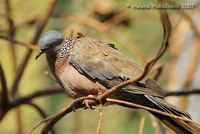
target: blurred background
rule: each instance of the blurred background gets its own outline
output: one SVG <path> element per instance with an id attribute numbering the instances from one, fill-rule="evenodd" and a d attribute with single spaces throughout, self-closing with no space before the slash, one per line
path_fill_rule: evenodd
<path id="1" fill-rule="evenodd" d="M 25 97 L 36 92 L 46 89 L 59 87 L 58 84 L 45 74 L 45 70 L 50 73 L 45 56 L 41 56 L 36 62 L 35 57 L 38 51 L 38 42 L 41 35 L 50 30 L 57 30 L 61 32 L 66 36 L 77 35 L 77 33 L 81 33 L 86 36 L 98 39 L 102 41 L 114 44 L 123 53 L 132 59 L 143 68 L 146 64 L 147 60 L 156 55 L 162 42 L 163 33 L 163 29 L 159 14 L 157 9 L 153 8 L 155 1 L 135 0 L 49 0 L 42 1 L 40 0 L 31 0 L 27 1 L 21 0 L 0 0 L 0 51 L 1 79 L 0 94 L 1 98 L 0 113 L 1 120 L 0 127 L 0 133 L 9 134 L 24 134 L 38 122 L 43 120 L 37 109 L 42 109 L 46 116 L 53 115 L 66 106 L 73 100 L 63 93 L 58 93 L 37 97 L 23 105 L 9 109 L 9 103 L 4 103 L 5 86 L 8 92 L 8 99 L 10 103 L 15 102 L 18 97 Z M 173 29 L 170 43 L 170 47 L 161 59 L 157 63 L 153 69 L 162 71 L 157 80 L 159 84 L 166 92 L 173 91 L 183 91 L 197 89 L 200 87 L 199 79 L 200 77 L 200 61 L 199 57 L 200 45 L 200 4 L 198 0 L 163 0 L 159 0 L 161 5 L 167 4 L 181 7 L 178 9 L 165 9 L 169 16 Z M 167 129 L 162 127 L 159 121 L 155 120 L 149 113 L 142 110 L 125 108 L 120 106 L 111 106 L 103 107 L 103 122 L 101 132 L 103 134 L 109 134 L 111 133 L 120 134 L 124 133 L 131 134 L 139 133 L 141 119 L 145 119 L 142 134 L 161 133 L 159 134 L 170 133 Z M 88 110 L 78 109 L 76 113 L 72 112 L 68 114 L 57 123 L 54 128 L 55 132 L 59 134 L 94 134 L 97 128 L 98 116 L 98 107 L 94 110 Z M 200 97 L 197 93 L 184 96 L 172 96 L 164 98 L 169 102 L 187 111 L 193 116 L 193 120 L 200 122 Z M 146 5 L 152 7 L 149 9 L 138 9 L 133 5 L 142 6 Z M 35 134 L 39 133 L 43 126 L 43 124 L 31 133 Z M 154 78 L 157 71 L 155 71 L 148 76 Z M 7 105 L 9 110 L 3 110 Z M 3 73 L 5 77 L 5 81 L 3 83 Z"/>

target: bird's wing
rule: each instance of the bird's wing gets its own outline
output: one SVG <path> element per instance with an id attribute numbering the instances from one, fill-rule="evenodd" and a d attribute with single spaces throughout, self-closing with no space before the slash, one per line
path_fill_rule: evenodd
<path id="1" fill-rule="evenodd" d="M 143 71 L 140 67 L 129 58 L 120 52 L 116 49 L 112 48 L 114 47 L 112 44 L 112 47 L 106 43 L 102 42 L 98 40 L 86 37 L 81 37 L 83 38 L 78 38 L 74 44 L 69 54 L 69 61 L 72 65 L 75 68 L 82 74 L 83 74 L 93 79 L 98 81 L 103 85 L 108 88 L 110 88 L 126 80 L 133 78 L 140 75 Z M 140 94 L 150 94 L 154 96 L 163 97 L 163 93 L 161 89 L 154 80 L 151 79 L 146 77 L 142 80 L 137 83 L 137 84 L 126 86 L 123 90 L 123 91 Z"/>

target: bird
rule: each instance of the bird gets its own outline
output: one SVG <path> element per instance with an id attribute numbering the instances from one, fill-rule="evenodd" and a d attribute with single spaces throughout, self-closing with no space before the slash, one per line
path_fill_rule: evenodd
<path id="1" fill-rule="evenodd" d="M 135 78 L 143 73 L 143 70 L 132 60 L 128 57 L 122 53 L 112 44 L 108 43 L 92 38 L 81 36 L 66 37 L 62 34 L 56 30 L 52 30 L 47 32 L 40 38 L 39 45 L 40 49 L 36 57 L 37 60 L 43 53 L 46 53 L 46 57 L 50 70 L 60 86 L 64 89 L 69 96 L 74 99 L 81 97 L 88 96 L 98 96 L 99 89 L 104 92 L 121 83 L 130 79 Z M 152 108 L 165 112 L 178 116 L 187 118 L 191 120 L 191 115 L 179 108 L 170 104 L 164 100 L 164 93 L 161 87 L 157 83 L 156 81 L 146 76 L 145 78 L 133 84 L 128 85 L 120 89 L 116 92 L 110 95 L 109 98 L 112 98 L 126 101 Z M 155 112 L 148 111 L 156 117 L 167 126 L 179 134 L 196 134 L 200 133 L 200 128 L 194 124 L 189 122 L 169 117 Z M 88 107 L 90 107 L 86 99 L 82 102 Z"/>

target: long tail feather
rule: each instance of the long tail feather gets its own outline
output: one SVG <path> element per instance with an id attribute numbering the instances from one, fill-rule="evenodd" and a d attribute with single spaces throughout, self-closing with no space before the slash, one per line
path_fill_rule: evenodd
<path id="1" fill-rule="evenodd" d="M 180 134 L 199 134 L 200 132 L 200 128 L 195 125 L 195 124 L 178 119 L 173 118 L 163 115 L 153 112 L 149 112 L 151 113 L 156 117 L 162 122 L 177 133 Z M 161 98 L 156 98 L 151 96 L 147 96 L 145 95 L 149 100 L 157 106 L 157 108 L 155 108 L 165 112 L 175 115 L 187 118 L 189 118 L 190 120 L 191 116 L 189 114 L 182 110 L 168 103 Z"/>
<path id="2" fill-rule="evenodd" d="M 121 93 L 119 98 L 117 98 L 123 100 L 149 107 L 174 115 L 186 118 L 191 119 L 191 117 L 188 113 L 181 109 L 168 103 L 162 98 L 149 95 L 135 94 L 125 93 L 126 94 L 122 94 Z M 148 111 L 152 114 L 167 126 L 174 131 L 179 134 L 200 134 L 200 129 L 197 125 L 190 122 L 185 121 L 178 119 L 173 118 L 165 115 L 150 111 Z M 121 105 L 124 106 L 129 107 L 131 106 L 125 105 Z M 124 97 L 125 96 L 127 97 Z"/>

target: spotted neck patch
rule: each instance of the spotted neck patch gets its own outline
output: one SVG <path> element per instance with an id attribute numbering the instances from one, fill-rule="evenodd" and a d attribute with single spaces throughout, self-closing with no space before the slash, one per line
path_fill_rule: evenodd
<path id="1" fill-rule="evenodd" d="M 65 42 L 65 43 L 61 48 L 59 52 L 60 58 L 63 58 L 66 54 L 67 53 L 68 53 L 72 46 L 72 42 L 73 38 L 72 37 L 70 38 L 66 37 Z"/>

